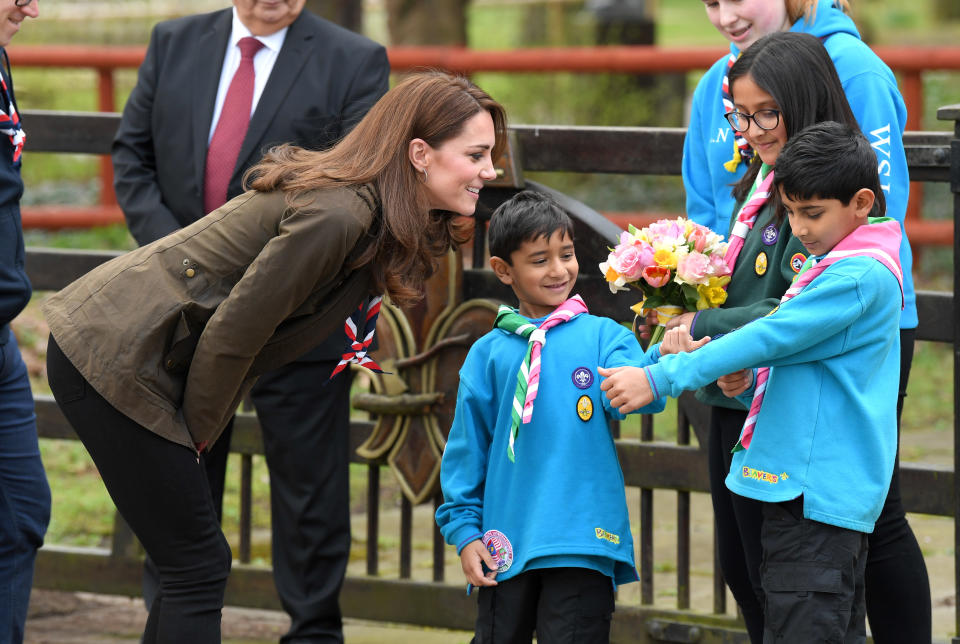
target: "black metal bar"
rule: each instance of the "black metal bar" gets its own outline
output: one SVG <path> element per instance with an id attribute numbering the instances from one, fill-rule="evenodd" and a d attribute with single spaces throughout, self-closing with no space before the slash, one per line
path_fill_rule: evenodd
<path id="1" fill-rule="evenodd" d="M 433 581 L 438 582 L 442 582 L 445 577 L 445 543 L 442 535 L 436 522 L 434 520 L 432 533 L 433 535 Z M 434 517 L 437 510 L 443 502 L 442 494 L 439 493 L 434 496 Z"/>
<path id="2" fill-rule="evenodd" d="M 412 530 L 413 508 L 412 504 L 404 495 L 401 500 L 400 541 L 399 573 L 400 579 L 409 579 L 411 576 L 412 564 Z"/>
<path id="3" fill-rule="evenodd" d="M 379 516 L 380 480 L 380 468 L 378 464 L 373 463 L 368 466 L 367 479 L 367 524 L 366 567 L 367 575 L 375 577 L 378 573 L 378 550 Z"/>
<path id="4" fill-rule="evenodd" d="M 678 490 L 677 496 L 677 608 L 681 610 L 689 609 L 690 605 L 691 525 L 691 503 L 690 492 L 685 490 Z M 690 429 L 689 422 L 682 408 L 678 406 L 677 423 L 677 444 L 682 445 L 690 445 Z"/>
<path id="5" fill-rule="evenodd" d="M 640 551 L 641 605 L 652 605 L 654 601 L 654 520 L 653 511 L 654 507 L 653 494 L 653 488 L 640 488 Z M 641 420 L 641 442 L 649 442 L 653 440 L 653 417 L 649 415 L 642 415 Z"/>
<path id="6" fill-rule="evenodd" d="M 240 493 L 239 524 L 239 558 L 242 563 L 249 563 L 251 559 L 252 506 L 252 454 L 241 454 Z"/>

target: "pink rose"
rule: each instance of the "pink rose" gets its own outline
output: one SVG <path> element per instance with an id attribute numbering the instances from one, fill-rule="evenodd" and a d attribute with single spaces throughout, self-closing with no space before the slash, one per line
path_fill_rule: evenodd
<path id="1" fill-rule="evenodd" d="M 731 274 L 731 270 L 725 261 L 722 254 L 717 253 L 709 255 L 709 274 L 713 276 L 725 276 Z"/>
<path id="2" fill-rule="evenodd" d="M 682 238 L 683 232 L 675 220 L 660 220 L 649 225 L 648 229 L 651 240 L 658 240 Z"/>
<path id="3" fill-rule="evenodd" d="M 678 263 L 677 271 L 679 279 L 686 283 L 695 284 L 705 283 L 709 274 L 710 266 L 710 258 L 702 253 L 696 252 L 690 252 L 682 257 Z"/>
<path id="4" fill-rule="evenodd" d="M 641 261 L 641 253 L 639 249 L 632 245 L 627 246 L 618 246 L 611 255 L 611 263 L 617 272 L 621 275 L 628 281 L 636 281 L 640 276 L 644 267 Z"/>

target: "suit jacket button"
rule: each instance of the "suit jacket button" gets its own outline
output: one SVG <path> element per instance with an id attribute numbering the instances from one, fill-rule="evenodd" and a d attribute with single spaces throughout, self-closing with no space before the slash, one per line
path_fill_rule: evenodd
<path id="1" fill-rule="evenodd" d="M 169 368 L 173 368 L 175 365 L 175 363 L 173 359 L 168 359 L 166 362 L 166 367 Z"/>
<path id="2" fill-rule="evenodd" d="M 186 277 L 190 278 L 194 277 L 196 273 L 195 269 L 191 268 L 188 268 L 185 272 Z"/>

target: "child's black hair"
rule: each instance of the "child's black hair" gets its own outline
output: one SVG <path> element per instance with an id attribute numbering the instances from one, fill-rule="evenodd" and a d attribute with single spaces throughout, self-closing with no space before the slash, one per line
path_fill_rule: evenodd
<path id="1" fill-rule="evenodd" d="M 487 234 L 490 255 L 500 258 L 512 266 L 511 253 L 520 248 L 522 242 L 535 240 L 542 236 L 549 240 L 553 233 L 565 234 L 572 239 L 574 235 L 573 222 L 564 210 L 550 197 L 541 193 L 526 190 L 518 193 L 500 205 L 491 216 Z"/>
<path id="2" fill-rule="evenodd" d="M 783 190 L 784 194 L 792 200 L 823 199 L 837 199 L 846 206 L 858 191 L 865 187 L 872 190 L 876 198 L 871 216 L 882 216 L 885 212 L 885 200 L 878 175 L 876 154 L 868 141 L 860 131 L 845 124 L 832 121 L 825 121 L 807 127 L 788 140 L 778 157 L 774 179 L 774 186 Z"/>

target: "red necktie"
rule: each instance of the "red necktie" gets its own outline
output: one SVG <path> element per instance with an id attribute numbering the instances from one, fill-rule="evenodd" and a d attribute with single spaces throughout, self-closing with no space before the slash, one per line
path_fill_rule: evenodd
<path id="1" fill-rule="evenodd" d="M 228 186 L 238 159 L 239 152 L 249 124 L 255 79 L 253 57 L 264 44 L 252 37 L 243 37 L 236 43 L 241 52 L 241 61 L 230 83 L 222 108 L 221 113 L 208 149 L 204 177 L 204 204 L 205 212 L 211 212 L 226 202 Z"/>

